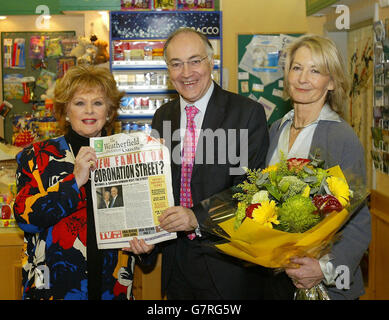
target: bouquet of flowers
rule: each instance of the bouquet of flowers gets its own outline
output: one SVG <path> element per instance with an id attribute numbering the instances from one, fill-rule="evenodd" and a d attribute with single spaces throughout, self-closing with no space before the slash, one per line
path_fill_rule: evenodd
<path id="1" fill-rule="evenodd" d="M 306 256 L 317 259 L 326 254 L 338 236 L 337 232 L 366 197 L 366 190 L 351 190 L 339 165 L 326 170 L 322 168 L 324 162 L 316 159 L 293 159 L 283 159 L 277 164 L 262 170 L 253 170 L 245 169 L 247 176 L 247 180 L 237 186 L 203 201 L 202 206 L 208 210 L 209 217 L 201 228 L 226 240 L 215 244 L 218 249 L 227 254 L 269 268 L 280 268 L 291 267 L 290 258 L 297 256 Z M 308 290 L 298 288 L 294 298 L 305 299 L 314 298 L 329 299 L 323 284 Z"/>

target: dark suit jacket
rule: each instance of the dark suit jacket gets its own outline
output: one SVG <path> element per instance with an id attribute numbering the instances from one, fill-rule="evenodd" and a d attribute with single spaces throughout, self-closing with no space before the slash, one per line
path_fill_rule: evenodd
<path id="1" fill-rule="evenodd" d="M 206 149 L 210 142 L 204 139 L 204 135 L 200 134 L 196 151 L 196 157 L 192 175 L 191 186 L 193 205 L 193 210 L 201 227 L 207 216 L 207 212 L 198 204 L 203 200 L 242 181 L 244 176 L 230 175 L 230 168 L 237 168 L 244 165 L 250 168 L 264 167 L 266 154 L 269 142 L 267 122 L 265 114 L 261 105 L 247 98 L 224 90 L 216 84 L 208 104 L 202 125 L 202 130 L 209 129 L 214 131 L 218 129 L 236 129 L 237 133 L 236 139 L 227 139 L 228 153 L 223 143 L 219 147 L 216 139 L 214 148 Z M 253 287 L 253 277 L 255 273 L 248 268 L 243 267 L 241 261 L 216 252 L 205 244 L 202 248 L 207 266 L 217 290 L 224 299 L 243 299 L 256 298 L 248 294 L 248 287 Z M 165 143 L 173 152 L 179 150 L 181 141 L 171 141 L 171 134 L 180 127 L 180 102 L 178 98 L 160 107 L 153 116 L 152 127 L 165 139 Z M 175 261 L 177 242 L 185 240 L 179 237 L 175 240 L 161 243 L 162 253 L 162 289 L 165 293 L 172 272 Z M 180 205 L 180 190 L 181 168 L 180 163 L 174 163 L 173 159 L 171 164 L 173 189 L 175 205 Z M 239 157 L 241 151 L 247 151 L 248 157 L 248 164 L 236 163 L 229 155 L 235 155 Z M 241 144 L 240 137 L 240 129 L 248 129 L 248 135 Z M 171 121 L 171 130 L 163 129 L 163 121 Z M 212 164 L 206 164 L 207 152 L 209 157 L 215 157 Z M 200 241 L 206 243 L 208 238 L 204 235 Z M 225 161 L 222 159 L 225 154 Z M 202 143 L 203 148 L 199 147 Z"/>
<path id="2" fill-rule="evenodd" d="M 110 207 L 122 207 L 123 205 L 123 201 L 122 197 L 118 195 L 116 198 L 117 199 L 112 199 L 110 203 Z"/>

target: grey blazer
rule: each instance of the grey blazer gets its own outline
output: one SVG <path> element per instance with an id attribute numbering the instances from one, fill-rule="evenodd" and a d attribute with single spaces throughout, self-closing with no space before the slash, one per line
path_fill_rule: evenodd
<path id="1" fill-rule="evenodd" d="M 346 177 L 351 188 L 355 190 L 366 184 L 366 171 L 364 157 L 364 150 L 358 138 L 352 128 L 344 121 L 338 122 L 321 120 L 318 124 L 313 137 L 310 152 L 312 154 L 319 150 L 321 159 L 325 161 L 326 168 L 339 164 Z M 332 247 L 330 254 L 333 258 L 331 261 L 335 269 L 339 266 L 347 266 L 350 271 L 350 289 L 339 289 L 335 286 L 327 286 L 328 292 L 331 299 L 355 299 L 364 294 L 364 288 L 362 274 L 360 267 L 361 258 L 368 247 L 371 239 L 371 223 L 370 212 L 364 203 L 360 208 L 341 229 L 341 238 Z M 286 125 L 286 121 L 280 128 L 281 118 L 270 127 L 270 144 L 266 160 L 266 164 L 269 162 L 276 147 L 283 127 Z"/>

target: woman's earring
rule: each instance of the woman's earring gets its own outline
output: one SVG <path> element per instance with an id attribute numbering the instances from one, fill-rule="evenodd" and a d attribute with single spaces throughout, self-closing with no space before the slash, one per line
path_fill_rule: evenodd
<path id="1" fill-rule="evenodd" d="M 65 119 L 68 123 L 69 121 L 69 117 L 67 116 L 66 115 Z"/>

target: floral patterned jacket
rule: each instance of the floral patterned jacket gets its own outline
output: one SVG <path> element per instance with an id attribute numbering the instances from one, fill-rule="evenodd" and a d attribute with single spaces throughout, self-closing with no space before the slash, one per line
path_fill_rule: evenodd
<path id="1" fill-rule="evenodd" d="M 64 136 L 36 143 L 20 152 L 16 158 L 18 165 L 16 175 L 18 190 L 14 206 L 14 214 L 19 226 L 25 233 L 25 255 L 23 261 L 23 299 L 62 299 L 81 300 L 88 299 L 87 257 L 86 256 L 87 216 L 86 195 L 84 187 L 78 188 L 73 172 L 74 164 L 74 157 Z M 102 294 L 101 299 L 133 299 L 132 290 L 133 270 L 135 262 L 135 258 L 119 250 L 103 250 L 104 257 L 101 290 Z"/>

